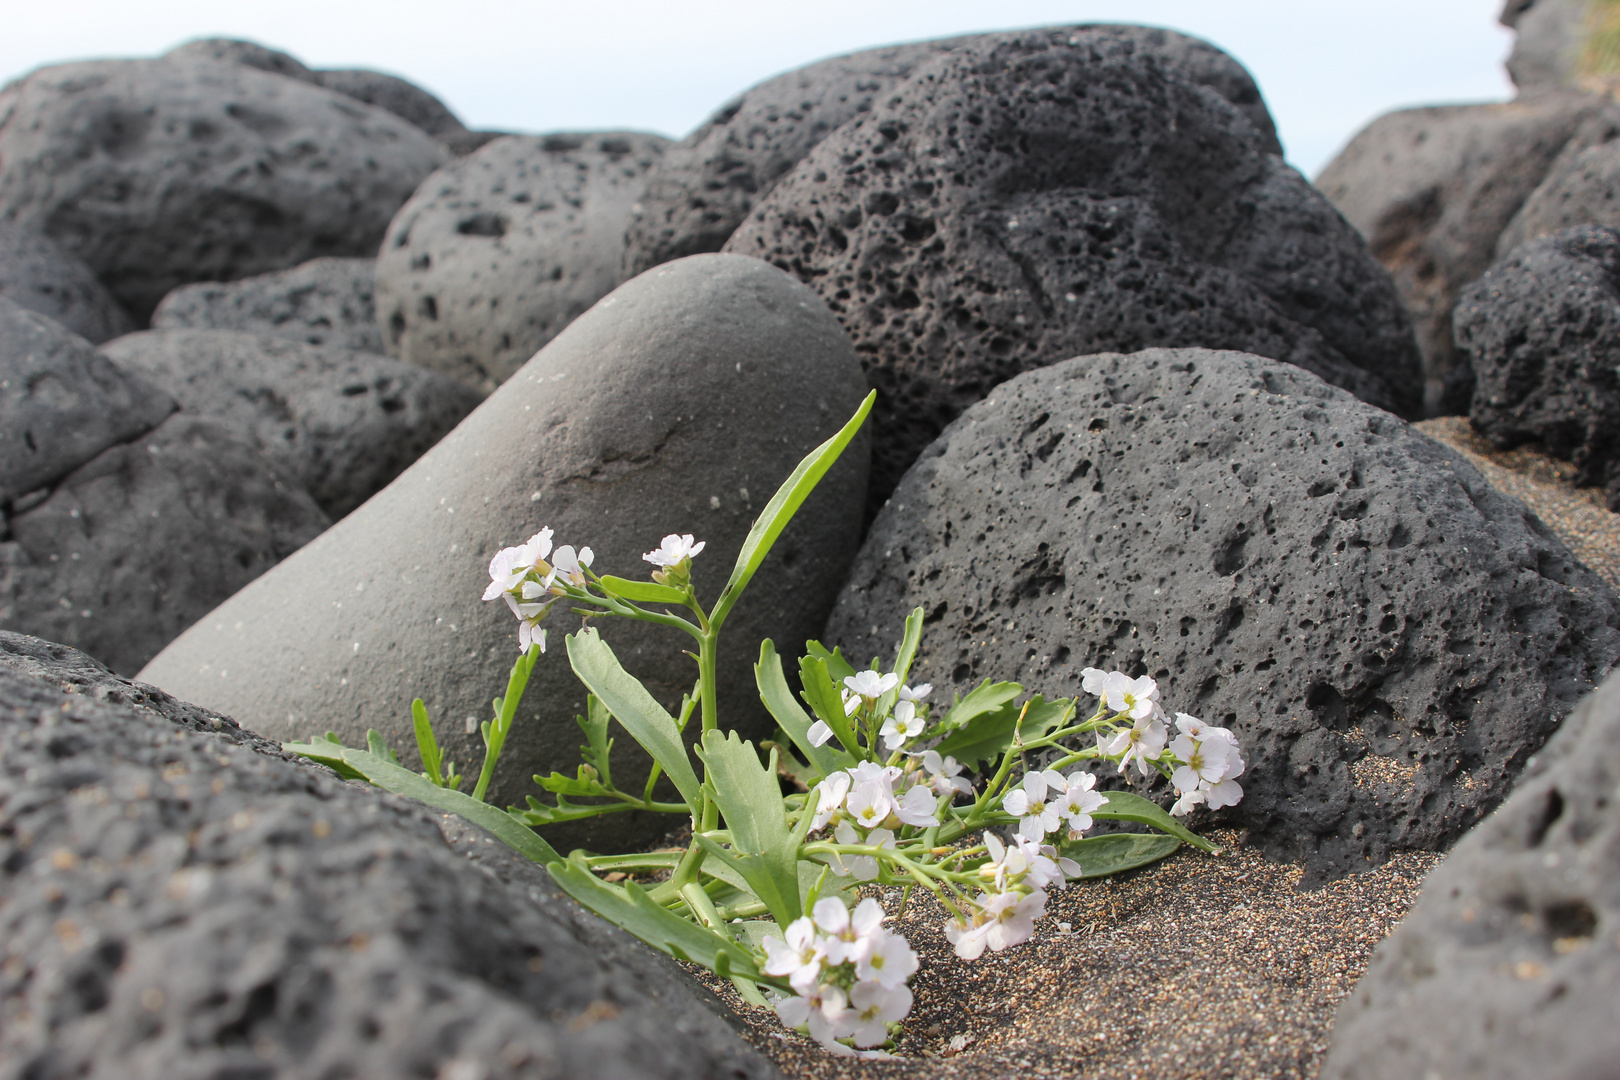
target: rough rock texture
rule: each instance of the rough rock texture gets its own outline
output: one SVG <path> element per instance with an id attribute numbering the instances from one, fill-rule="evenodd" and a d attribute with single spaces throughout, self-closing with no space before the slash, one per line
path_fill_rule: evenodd
<path id="1" fill-rule="evenodd" d="M 205 38 L 187 42 L 163 55 L 163 59 L 193 60 L 245 66 L 314 85 L 318 84 L 317 74 L 289 54 L 248 40 L 225 38 Z"/>
<path id="2" fill-rule="evenodd" d="M 216 418 L 256 442 L 336 520 L 384 487 L 459 423 L 481 400 L 479 393 L 434 372 L 373 354 L 310 346 L 267 335 L 223 330 L 153 330 L 126 336 L 104 346 L 103 354 L 173 394 L 187 412 Z"/>
<path id="3" fill-rule="evenodd" d="M 323 69 L 313 72 L 318 85 L 391 112 L 440 140 L 468 134 L 466 127 L 441 100 L 427 91 L 399 77 L 365 69 Z"/>
<path id="4" fill-rule="evenodd" d="M 849 419 L 865 392 L 850 345 L 815 294 L 775 268 L 735 256 L 706 255 L 659 267 L 622 286 L 560 335 L 445 439 L 382 492 L 284 565 L 233 598 L 154 659 L 140 677 L 179 696 L 221 710 L 272 738 L 304 737 L 333 728 L 354 746 L 375 726 L 408 761 L 414 759 L 409 702 L 422 696 L 454 761 L 477 761 L 483 750 L 475 732 L 517 656 L 517 623 L 501 602 L 481 603 L 490 556 L 550 525 L 557 543 L 594 548 L 597 572 L 644 579 L 650 568 L 639 558 L 670 531 L 693 532 L 708 545 L 693 566 L 700 598 L 716 598 L 752 521 L 799 460 Z M 729 726 L 768 734 L 751 671 L 762 636 L 794 648 L 819 631 L 858 545 L 867 449 L 861 438 L 794 520 L 728 620 L 720 658 L 720 705 Z M 535 773 L 576 767 L 580 735 L 572 720 L 585 698 L 562 650 L 561 636 L 578 628 L 578 618 L 557 610 L 551 618 L 552 652 L 537 665 L 492 787 L 492 802 L 521 804 Z M 697 678 L 678 631 L 613 619 L 602 636 L 668 708 Z M 671 820 L 641 821 L 617 814 L 558 844 L 606 848 L 667 833 Z M 628 737 L 619 737 L 625 777 L 644 767 Z M 237 661 L 246 648 L 258 659 L 246 667 Z"/>
<path id="5" fill-rule="evenodd" d="M 1601 1080 L 1614 1074 L 1620 1043 L 1614 1008 L 1620 991 L 1620 801 L 1620 680 L 1612 676 L 1570 716 L 1499 810 L 1467 835 L 1427 879 L 1423 893 L 1395 933 L 1379 947 L 1367 972 L 1337 1013 L 1332 1047 L 1321 1071 L 1324 1080 L 1441 1076 L 1499 1080 L 1531 1076 L 1560 1080 Z"/>
<path id="6" fill-rule="evenodd" d="M 1503 258 L 1528 241 L 1571 227 L 1588 224 L 1620 226 L 1620 122 L 1603 131 L 1605 141 L 1580 140 L 1569 145 L 1555 162 L 1542 182 L 1531 194 L 1498 239 L 1496 257 Z"/>
<path id="7" fill-rule="evenodd" d="M 1548 451 L 1577 465 L 1576 485 L 1605 487 L 1610 509 L 1620 509 L 1620 230 L 1588 225 L 1542 238 L 1522 247 L 1464 292 L 1454 315 L 1458 345 L 1467 353 L 1477 382 L 1470 417 L 1474 426 L 1503 450 L 1528 441 L 1542 442 Z"/>
<path id="8" fill-rule="evenodd" d="M 55 322 L 0 296 L 0 504 L 7 504 L 62 477 L 116 443 L 132 439 L 155 426 L 178 407 L 171 396 L 144 379 L 122 371 L 97 352 L 90 343 Z"/>
<path id="9" fill-rule="evenodd" d="M 372 255 L 392 215 L 422 180 L 446 159 L 446 152 L 425 133 L 392 114 L 321 88 L 242 65 L 183 58 L 72 63 L 43 68 L 0 89 L 0 215 L 48 235 L 86 262 L 138 320 L 146 320 L 161 297 L 178 285 L 199 280 L 229 280 L 293 266 L 321 255 Z"/>
<path id="10" fill-rule="evenodd" d="M 170 640 L 233 593 L 326 528 L 329 521 L 310 497 L 242 436 L 220 422 L 178 413 L 134 441 L 116 444 L 56 483 L 42 501 L 7 515 L 0 545 L 0 626 L 78 647 L 122 674 L 133 674 Z"/>
<path id="11" fill-rule="evenodd" d="M 353 351 L 384 354 L 386 350 L 375 316 L 374 258 L 342 258 L 331 257 L 312 260 L 297 267 L 227 283 L 201 283 L 180 287 L 163 298 L 151 319 L 153 329 L 203 328 L 267 333 L 312 345 L 333 346 Z"/>
<path id="12" fill-rule="evenodd" d="M 145 709 L 71 693 L 0 662 L 0 896 L 0 1011 L 0 1077 L 375 1076 L 626 1078 L 775 1077 L 774 1071 L 702 1002 L 709 995 L 668 962 L 571 904 L 544 874 L 469 825 L 450 824 L 457 852 L 441 837 L 437 816 L 403 800 L 254 752 L 234 731 L 196 735 Z"/>
<path id="13" fill-rule="evenodd" d="M 1501 799 L 1526 760 L 1620 654 L 1620 601 L 1519 503 L 1497 494 L 1469 463 L 1411 427 L 1290 365 L 1242 354 L 1187 349 L 1082 357 L 1017 377 L 961 416 L 909 473 L 873 526 L 822 640 L 858 657 L 889 651 L 907 612 L 921 604 L 929 615 L 915 677 L 960 693 L 987 677 L 1015 680 L 1049 697 L 1077 694 L 1087 665 L 1154 676 L 1166 705 L 1233 728 L 1246 751 L 1245 798 L 1224 820 L 1243 827 L 1270 857 L 1305 863 L 1308 882 L 1343 875 L 1402 848 L 1444 849 Z"/>
<path id="14" fill-rule="evenodd" d="M 1357 134 L 1316 179 L 1316 185 L 1365 238 L 1372 252 L 1391 274 L 1414 323 L 1423 356 L 1426 412 L 1431 415 L 1467 412 L 1467 369 L 1453 346 L 1451 312 L 1462 289 L 1479 278 L 1495 259 L 1499 237 L 1568 146 L 1584 146 L 1607 137 L 1618 114 L 1598 98 L 1567 94 L 1550 94 L 1503 104 L 1458 105 L 1403 110 L 1380 117 Z"/>
<path id="15" fill-rule="evenodd" d="M 442 372 L 486 392 L 505 380 L 568 324 L 621 282 L 619 267 L 626 223 L 647 171 L 670 143 L 657 135 L 614 133 L 502 137 L 430 177 L 391 222 L 376 265 L 377 312 L 391 355 Z"/>
<path id="16" fill-rule="evenodd" d="M 759 204 L 725 247 L 787 267 L 817 290 L 849 332 L 880 400 L 874 424 L 873 498 L 881 501 L 913 459 L 956 414 L 1008 377 L 1079 353 L 1178 345 L 1239 348 L 1298 364 L 1392 412 L 1413 413 L 1420 407 L 1420 366 L 1408 321 L 1387 275 L 1332 206 L 1275 155 L 1235 106 L 1183 78 L 1157 55 L 1111 33 L 1033 32 L 999 36 L 993 47 L 940 57 L 869 113 L 826 138 Z"/>
<path id="17" fill-rule="evenodd" d="M 44 235 L 27 230 L 0 218 L 0 296 L 50 319 L 95 344 L 134 330 L 134 323 L 85 264 Z"/>
<path id="18" fill-rule="evenodd" d="M 820 141 L 842 125 L 867 112 L 923 64 L 945 53 L 988 47 L 1006 35 L 974 35 L 863 51 L 822 61 L 763 82 L 720 108 L 707 122 L 667 153 L 654 172 L 626 236 L 626 276 L 674 258 L 719 249 L 762 197 Z M 1205 41 L 1152 27 L 1091 25 L 1060 28 L 1051 32 L 1126 40 L 1156 55 L 1194 82 L 1210 88 L 1240 108 L 1259 131 L 1270 153 L 1282 154 L 1272 119 L 1252 78 L 1238 62 Z"/>

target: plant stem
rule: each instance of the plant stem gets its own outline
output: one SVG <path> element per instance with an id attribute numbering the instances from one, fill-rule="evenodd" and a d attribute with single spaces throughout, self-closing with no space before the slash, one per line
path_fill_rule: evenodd
<path id="1" fill-rule="evenodd" d="M 718 723 L 716 682 L 717 678 L 717 631 L 711 629 L 699 636 L 700 701 L 702 712 L 702 733 L 717 729 Z"/>

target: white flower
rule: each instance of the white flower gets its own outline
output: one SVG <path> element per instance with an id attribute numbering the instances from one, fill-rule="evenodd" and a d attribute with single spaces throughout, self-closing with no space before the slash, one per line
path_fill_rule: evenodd
<path id="1" fill-rule="evenodd" d="M 924 683 L 914 688 L 909 686 L 901 686 L 899 690 L 899 700 L 913 703 L 923 701 L 930 693 L 933 686 L 929 683 Z"/>
<path id="2" fill-rule="evenodd" d="M 918 785 L 909 789 L 894 805 L 894 812 L 902 824 L 925 828 L 940 824 L 935 797 L 931 794 L 931 788 L 923 785 Z"/>
<path id="3" fill-rule="evenodd" d="M 894 810 L 893 802 L 887 786 L 876 782 L 866 782 L 856 785 L 846 799 L 846 805 L 855 823 L 864 828 L 871 829 L 880 826 Z"/>
<path id="4" fill-rule="evenodd" d="M 874 700 L 898 686 L 899 676 L 893 673 L 881 674 L 874 670 L 866 670 L 843 679 L 844 686 L 853 693 L 869 700 Z"/>
<path id="5" fill-rule="evenodd" d="M 835 897 L 819 899 L 811 913 L 816 925 L 825 935 L 828 964 L 834 966 L 847 962 L 859 963 L 872 949 L 883 934 L 882 923 L 885 917 L 881 904 L 876 899 L 869 897 L 861 900 L 852 914 L 842 899 Z"/>
<path id="6" fill-rule="evenodd" d="M 659 549 L 643 554 L 642 559 L 654 565 L 665 568 L 672 568 L 702 552 L 706 542 L 694 542 L 694 536 L 690 534 L 670 534 L 663 538 Z"/>
<path id="7" fill-rule="evenodd" d="M 833 730 L 823 721 L 818 719 L 810 727 L 807 732 L 807 737 L 813 747 L 820 747 L 833 738 Z"/>
<path id="8" fill-rule="evenodd" d="M 879 868 L 876 856 L 860 855 L 847 856 L 843 853 L 833 853 L 829 863 L 833 873 L 839 876 L 851 876 L 860 881 L 874 880 L 878 876 Z M 863 840 L 848 820 L 843 820 L 835 827 L 834 836 L 839 844 L 876 846 L 881 849 L 895 849 L 895 840 L 893 832 L 883 828 L 873 829 Z"/>
<path id="9" fill-rule="evenodd" d="M 1100 697 L 1104 696 L 1108 673 L 1096 668 L 1087 667 L 1083 671 L 1082 691 L 1088 694 Z"/>
<path id="10" fill-rule="evenodd" d="M 874 938 L 872 946 L 856 963 L 856 977 L 863 980 L 874 980 L 889 988 L 901 986 L 918 970 L 919 962 L 917 955 L 903 936 L 885 931 Z"/>
<path id="11" fill-rule="evenodd" d="M 594 556 L 591 548 L 585 547 L 576 552 L 572 546 L 565 545 L 557 549 L 552 561 L 553 571 L 566 577 L 579 587 L 586 583 L 584 569 L 592 564 Z"/>
<path id="12" fill-rule="evenodd" d="M 775 1011 L 785 1026 L 794 1029 L 807 1025 L 812 1038 L 834 1052 L 849 1052 L 835 1041 L 854 1032 L 856 1014 L 847 1007 L 847 1000 L 843 990 L 835 985 L 823 984 L 810 992 L 778 1002 Z"/>
<path id="13" fill-rule="evenodd" d="M 1044 914 L 1047 898 L 1046 893 L 1038 889 L 1024 896 L 1013 893 L 1005 893 L 990 897 L 981 907 L 990 924 L 985 936 L 986 943 L 992 951 L 1000 951 L 1023 942 L 1034 934 L 1034 921 Z"/>
<path id="14" fill-rule="evenodd" d="M 1137 719 L 1131 728 L 1121 732 L 1103 745 L 1104 755 L 1111 758 L 1119 756 L 1119 771 L 1123 772 L 1134 757 L 1141 775 L 1150 776 L 1155 771 L 1151 763 L 1161 755 L 1164 749 L 1167 732 L 1164 724 L 1155 718 L 1146 716 Z M 1099 743 L 1103 743 L 1100 732 Z"/>
<path id="15" fill-rule="evenodd" d="M 1231 750 L 1228 744 L 1220 740 L 1197 741 L 1184 733 L 1171 743 L 1169 749 L 1182 763 L 1172 773 L 1172 783 L 1177 789 L 1185 791 L 1216 783 L 1226 775 L 1230 764 L 1229 757 Z"/>
<path id="16" fill-rule="evenodd" d="M 958 775 L 964 767 L 949 756 L 942 758 L 935 749 L 922 752 L 921 758 L 925 768 L 931 776 L 931 786 L 936 793 L 942 795 L 955 793 L 960 794 L 970 793 L 972 789 L 970 782 L 965 778 Z"/>
<path id="17" fill-rule="evenodd" d="M 953 944 L 955 953 L 959 958 L 966 960 L 976 960 L 981 956 L 985 948 L 989 924 L 984 922 L 976 921 L 966 923 L 953 919 L 947 923 L 945 933 L 946 939 Z"/>
<path id="18" fill-rule="evenodd" d="M 1135 720 L 1158 716 L 1158 689 L 1155 681 L 1147 676 L 1133 679 L 1118 671 L 1107 674 L 1104 684 L 1104 698 L 1109 709 L 1114 712 L 1124 714 Z"/>
<path id="19" fill-rule="evenodd" d="M 767 936 L 763 942 L 767 955 L 764 971 L 768 974 L 787 978 L 796 991 L 805 995 L 815 988 L 820 978 L 823 958 L 827 956 L 826 943 L 817 935 L 814 921 L 808 915 L 792 921 L 785 931 L 785 940 Z"/>
<path id="20" fill-rule="evenodd" d="M 882 786 L 885 792 L 892 792 L 893 782 L 901 777 L 903 771 L 895 766 L 887 766 L 864 760 L 849 770 L 855 784 L 876 783 Z"/>
<path id="21" fill-rule="evenodd" d="M 1229 775 L 1208 788 L 1205 794 L 1208 806 L 1212 809 L 1218 809 L 1228 806 L 1234 805 L 1241 800 L 1243 793 L 1242 787 Z"/>
<path id="22" fill-rule="evenodd" d="M 1206 793 L 1198 788 L 1193 788 L 1179 792 L 1179 797 L 1169 810 L 1171 814 L 1178 817 L 1185 816 L 1205 801 Z"/>
<path id="23" fill-rule="evenodd" d="M 546 631 L 538 627 L 538 623 L 543 619 L 550 607 L 550 602 L 540 603 L 520 603 L 508 592 L 501 594 L 512 612 L 520 620 L 519 645 L 520 652 L 526 652 L 531 643 L 537 643 L 542 654 L 545 650 Z"/>
<path id="24" fill-rule="evenodd" d="M 904 984 L 890 988 L 874 981 L 857 982 L 850 995 L 849 1003 L 856 1017 L 853 1041 L 857 1047 L 869 1047 L 878 1045 L 888 1039 L 887 1023 L 902 1020 L 909 1012 L 913 1003 L 913 994 Z"/>
<path id="25" fill-rule="evenodd" d="M 1080 877 L 1082 872 L 1079 866 L 1070 859 L 1059 857 L 1055 846 L 1038 844 L 1014 833 L 1011 847 L 1007 848 L 1006 861 L 1011 867 L 1021 862 L 1023 869 L 1016 879 L 1021 879 L 1020 883 L 1042 889 L 1052 886 L 1066 888 L 1068 877 Z"/>
<path id="26" fill-rule="evenodd" d="M 903 699 L 897 702 L 890 717 L 884 723 L 880 732 L 884 736 L 885 747 L 892 751 L 900 748 L 908 740 L 922 733 L 926 725 L 925 717 L 917 713 L 915 702 Z"/>
<path id="27" fill-rule="evenodd" d="M 1019 832 L 1033 841 L 1040 841 L 1047 832 L 1057 831 L 1062 815 L 1056 803 L 1048 801 L 1048 786 L 1054 786 L 1062 793 L 1066 783 L 1061 775 L 1051 770 L 1026 772 L 1021 789 L 1017 787 L 1005 796 L 1002 805 L 1004 810 L 1020 818 Z"/>
<path id="28" fill-rule="evenodd" d="M 483 600 L 488 601 L 515 587 L 530 570 L 537 568 L 551 551 L 552 528 L 543 528 L 522 545 L 500 549 L 491 560 L 489 567 L 491 582 L 483 594 Z"/>
<path id="29" fill-rule="evenodd" d="M 1065 818 L 1072 833 L 1080 833 L 1090 828 L 1093 823 L 1091 813 L 1107 803 L 1106 796 L 1094 790 L 1096 778 L 1088 772 L 1077 770 L 1066 778 L 1062 794 L 1054 799 L 1054 803 L 1060 814 Z"/>
<path id="30" fill-rule="evenodd" d="M 848 772 L 838 771 L 823 779 L 816 787 L 818 799 L 811 827 L 812 832 L 824 828 L 839 812 L 849 791 L 851 779 Z"/>

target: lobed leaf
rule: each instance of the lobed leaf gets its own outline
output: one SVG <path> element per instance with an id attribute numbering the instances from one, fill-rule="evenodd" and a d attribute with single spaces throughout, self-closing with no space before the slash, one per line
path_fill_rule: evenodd
<path id="1" fill-rule="evenodd" d="M 813 722 L 795 700 L 787 683 L 781 661 L 770 639 L 761 642 L 760 658 L 754 669 L 762 703 L 812 767 L 823 777 L 855 765 L 855 759 L 832 744 L 814 746 L 809 739 L 808 731 Z"/>
<path id="2" fill-rule="evenodd" d="M 994 712 L 977 714 L 964 726 L 953 731 L 934 748 L 943 756 L 948 755 L 965 764 L 993 761 L 1012 748 L 1021 708 L 1015 704 L 1007 704 Z M 1074 699 L 1061 699 L 1047 703 L 1039 694 L 1030 699 L 1021 729 L 1024 742 L 1041 737 L 1059 728 L 1073 715 Z"/>
<path id="3" fill-rule="evenodd" d="M 854 756 L 859 757 L 859 744 L 843 705 L 842 697 L 833 681 L 826 661 L 809 655 L 800 658 L 802 696 L 818 718 L 827 723 L 841 744 Z"/>
<path id="4" fill-rule="evenodd" d="M 797 843 L 787 824 L 784 804 L 773 761 L 769 766 L 762 764 L 752 743 L 742 741 L 735 732 L 724 735 L 716 729 L 704 733 L 700 754 L 706 766 L 708 781 L 732 839 L 732 851 L 727 852 L 700 833 L 697 838 L 711 854 L 731 860 L 759 900 L 765 904 L 783 927 L 802 914 L 797 876 Z"/>

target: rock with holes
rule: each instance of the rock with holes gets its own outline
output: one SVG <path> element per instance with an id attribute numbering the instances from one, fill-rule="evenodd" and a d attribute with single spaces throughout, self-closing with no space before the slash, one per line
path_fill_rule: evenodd
<path id="1" fill-rule="evenodd" d="M 422 696 L 453 761 L 481 760 L 478 730 L 517 655 L 518 625 L 503 603 L 481 603 L 490 556 L 549 525 L 556 544 L 594 549 L 596 571 L 644 580 L 651 568 L 640 558 L 670 532 L 693 533 L 707 545 L 693 567 L 703 602 L 716 599 L 756 515 L 803 456 L 844 424 L 865 395 L 858 364 L 835 320 L 810 290 L 771 266 L 734 256 L 704 255 L 661 266 L 620 287 L 564 331 L 429 453 L 314 544 L 226 603 L 154 659 L 141 677 L 181 697 L 217 709 L 274 738 L 302 738 L 332 729 L 356 746 L 376 727 L 409 762 L 415 759 L 410 700 Z M 866 465 L 864 437 L 854 444 L 781 538 L 727 621 L 720 656 L 720 706 L 729 726 L 768 736 L 752 671 L 763 636 L 793 650 L 819 631 L 858 545 Z M 536 667 L 491 790 L 491 802 L 522 805 L 535 773 L 576 769 L 580 738 L 573 720 L 584 700 L 559 641 L 579 620 L 559 610 L 551 615 L 552 650 Z M 675 707 L 697 678 L 682 633 L 642 623 L 612 619 L 602 636 L 665 707 Z M 581 843 L 599 851 L 664 835 L 671 823 L 621 814 L 593 820 L 590 832 L 557 839 L 566 850 Z M 615 743 L 615 776 L 645 775 L 627 737 Z"/>
<path id="2" fill-rule="evenodd" d="M 372 255 L 392 215 L 425 177 L 446 159 L 446 152 L 426 133 L 388 112 L 311 84 L 240 64 L 174 57 L 154 60 L 93 61 L 44 67 L 0 90 L 0 215 L 50 237 L 85 262 L 138 320 L 145 321 L 161 298 L 178 285 L 200 280 L 229 280 L 293 266 L 319 256 Z"/>
<path id="3" fill-rule="evenodd" d="M 169 51 L 163 58 L 239 65 L 315 85 L 319 83 L 316 74 L 290 54 L 243 39 L 219 38 L 206 38 L 189 41 Z"/>
<path id="4" fill-rule="evenodd" d="M 0 219 L 0 296 L 50 319 L 95 345 L 134 329 L 133 321 L 85 264 L 45 236 Z"/>
<path id="5" fill-rule="evenodd" d="M 763 82 L 722 107 L 703 126 L 667 152 L 654 170 L 627 232 L 626 271 L 632 274 L 676 257 L 719 249 L 752 209 L 816 144 L 842 125 L 870 111 L 923 64 L 944 54 L 984 48 L 1006 35 L 973 35 L 869 50 L 818 62 Z M 1230 56 L 1204 41 L 1157 27 L 1095 25 L 1054 29 L 1058 33 L 1117 39 L 1156 56 L 1239 107 L 1261 134 L 1269 152 L 1281 154 L 1272 119 L 1250 74 Z"/>
<path id="6" fill-rule="evenodd" d="M 819 292 L 850 334 L 881 402 L 874 414 L 873 499 L 881 501 L 913 459 L 959 411 L 1017 373 L 1085 352 L 1175 344 L 1238 348 L 1302 365 L 1381 407 L 1412 413 L 1420 404 L 1418 359 L 1409 325 L 1388 277 L 1330 205 L 1276 155 L 1242 112 L 1155 54 L 1113 34 L 1042 30 L 997 36 L 990 46 L 934 60 L 871 110 L 822 141 L 755 209 L 725 247 L 787 268 Z"/>
<path id="7" fill-rule="evenodd" d="M 132 441 L 118 442 L 32 498 L 10 504 L 0 548 L 0 628 L 36 635 L 82 649 L 121 674 L 133 674 L 179 633 L 254 578 L 319 534 L 330 522 L 313 500 L 251 441 L 223 423 L 180 412 Z"/>
<path id="8" fill-rule="evenodd" d="M 199 283 L 182 287 L 165 296 L 151 318 L 153 329 L 217 329 L 269 334 L 309 344 L 377 354 L 386 352 L 375 314 L 374 258 L 315 258 L 297 267 L 227 283 Z"/>
<path id="9" fill-rule="evenodd" d="M 1620 678 L 1611 677 L 1576 710 L 1530 766 L 1504 806 L 1469 833 L 1428 877 L 1422 893 L 1395 933 L 1383 943 L 1335 1019 L 1332 1045 L 1321 1072 L 1325 1080 L 1444 1076 L 1499 1080 L 1531 1076 L 1592 1080 L 1612 1075 L 1620 1053 L 1620 1028 L 1613 1023 L 1620 992 L 1620 729 Z"/>
<path id="10" fill-rule="evenodd" d="M 135 438 L 157 425 L 178 407 L 172 397 L 147 380 L 125 372 L 100 355 L 89 342 L 50 319 L 0 296 L 0 504 L 7 504 L 59 480 L 112 445 Z"/>
<path id="11" fill-rule="evenodd" d="M 1049 697 L 1080 694 L 1082 668 L 1118 669 L 1158 679 L 1164 705 L 1234 729 L 1247 755 L 1243 801 L 1226 816 L 1271 856 L 1304 863 L 1309 882 L 1345 874 L 1404 848 L 1443 850 L 1503 797 L 1525 762 L 1620 654 L 1620 600 L 1518 502 L 1497 494 L 1464 459 L 1406 424 L 1293 366 L 1245 354 L 1186 349 L 1081 357 L 1017 377 L 963 414 L 913 467 L 874 523 L 823 640 L 857 657 L 886 651 L 908 612 L 920 604 L 929 617 L 915 677 L 960 693 L 985 678 L 1012 679 Z"/>
<path id="12" fill-rule="evenodd" d="M 376 264 L 377 313 L 391 354 L 448 375 L 486 392 L 505 380 L 568 324 L 621 282 L 619 267 L 626 222 L 649 167 L 661 155 L 669 140 L 637 133 L 506 136 L 449 165 L 428 180 L 392 221 Z"/>
<path id="13" fill-rule="evenodd" d="M 1497 258 L 1505 258 L 1524 243 L 1566 229 L 1584 225 L 1620 226 L 1620 123 L 1616 123 L 1609 139 L 1600 142 L 1572 144 L 1561 154 L 1539 186 L 1533 191 L 1500 237 L 1496 249 Z"/>
<path id="14" fill-rule="evenodd" d="M 16 670 L 9 636 L 0 644 L 0 913 L 6 1022 L 0 1029 L 0 1078 L 113 1075 L 141 1080 L 187 1076 L 408 1076 L 664 1080 L 776 1078 L 778 1073 L 727 1026 L 718 1003 L 678 967 L 569 901 L 545 873 L 480 830 L 371 788 L 343 783 L 327 771 L 258 753 L 253 739 L 223 717 L 217 734 L 200 734 L 145 706 L 150 689 L 136 686 L 101 700 L 62 685 L 95 665 L 45 642 L 31 643 L 44 679 Z"/>
<path id="15" fill-rule="evenodd" d="M 313 73 L 318 85 L 386 110 L 408 121 L 441 141 L 468 134 L 466 127 L 441 100 L 429 92 L 399 77 L 367 69 L 321 69 Z"/>
<path id="16" fill-rule="evenodd" d="M 137 372 L 172 394 L 189 413 L 217 418 L 252 439 L 337 520 L 384 487 L 460 422 L 482 399 L 477 392 L 435 372 L 373 354 L 306 345 L 279 337 L 234 331 L 193 329 L 143 331 L 108 343 L 102 351 L 126 370 Z"/>

